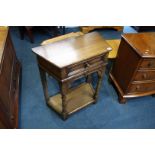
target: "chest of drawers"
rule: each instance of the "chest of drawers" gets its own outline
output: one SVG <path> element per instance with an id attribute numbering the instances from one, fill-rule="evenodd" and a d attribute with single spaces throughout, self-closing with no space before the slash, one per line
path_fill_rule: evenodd
<path id="1" fill-rule="evenodd" d="M 0 27 L 0 128 L 18 128 L 18 111 L 19 91 L 19 84 L 20 66 L 21 66 L 16 56 L 14 49 L 8 30 L 8 28 L 2 27 Z"/>
<path id="2" fill-rule="evenodd" d="M 119 93 L 119 100 L 122 104 L 126 102 L 126 98 L 137 97 L 148 95 L 155 94 L 155 41 L 155 33 L 139 33 L 137 34 L 126 34 L 122 35 L 122 37 L 118 52 L 118 57 L 117 55 L 116 61 L 110 74 L 110 78 L 114 83 Z"/>

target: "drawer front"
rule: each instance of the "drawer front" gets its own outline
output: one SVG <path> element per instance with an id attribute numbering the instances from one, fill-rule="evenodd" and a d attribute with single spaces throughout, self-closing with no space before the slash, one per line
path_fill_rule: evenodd
<path id="1" fill-rule="evenodd" d="M 137 72 L 134 78 L 134 81 L 138 81 L 151 80 L 155 80 L 155 71 L 137 71 Z"/>
<path id="2" fill-rule="evenodd" d="M 129 93 L 135 93 L 138 92 L 136 93 L 140 92 L 144 92 L 155 91 L 155 83 L 142 83 L 140 84 L 133 84 L 130 86 Z"/>
<path id="3" fill-rule="evenodd" d="M 155 59 L 144 59 L 140 65 L 140 69 L 155 69 Z"/>
<path id="4" fill-rule="evenodd" d="M 107 60 L 107 55 L 105 55 L 100 57 L 99 57 L 89 60 L 85 62 L 74 65 L 67 68 L 68 77 L 71 76 L 78 74 L 82 72 L 92 70 L 99 67 L 100 66 L 104 64 L 106 64 Z"/>

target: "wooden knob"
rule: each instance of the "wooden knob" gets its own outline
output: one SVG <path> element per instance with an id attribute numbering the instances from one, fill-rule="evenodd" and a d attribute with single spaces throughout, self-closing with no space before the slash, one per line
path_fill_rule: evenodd
<path id="1" fill-rule="evenodd" d="M 16 88 L 13 88 L 13 94 L 15 94 L 16 90 Z"/>
<path id="2" fill-rule="evenodd" d="M 147 78 L 147 74 L 145 73 L 142 75 L 143 79 L 146 79 Z"/>
<path id="3" fill-rule="evenodd" d="M 139 90 L 140 88 L 139 84 L 137 87 L 136 85 L 136 90 Z"/>
<path id="4" fill-rule="evenodd" d="M 86 67 L 89 67 L 90 65 L 87 61 L 86 63 Z"/>
<path id="5" fill-rule="evenodd" d="M 11 120 L 14 120 L 14 115 L 11 115 L 10 119 L 11 117 Z"/>
<path id="6" fill-rule="evenodd" d="M 154 62 L 152 61 L 148 63 L 148 67 L 153 67 L 154 66 Z"/>

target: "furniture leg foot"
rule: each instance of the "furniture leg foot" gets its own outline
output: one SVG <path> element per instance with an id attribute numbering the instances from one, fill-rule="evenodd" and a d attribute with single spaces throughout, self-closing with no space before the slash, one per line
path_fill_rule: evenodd
<path id="1" fill-rule="evenodd" d="M 97 100 L 96 99 L 93 103 L 93 104 L 97 104 Z"/>
<path id="2" fill-rule="evenodd" d="M 68 117 L 67 114 L 62 114 L 62 118 L 64 121 L 67 120 Z"/>
<path id="3" fill-rule="evenodd" d="M 124 97 L 120 96 L 119 95 L 119 99 L 118 99 L 120 104 L 125 104 L 126 103 L 126 99 Z"/>

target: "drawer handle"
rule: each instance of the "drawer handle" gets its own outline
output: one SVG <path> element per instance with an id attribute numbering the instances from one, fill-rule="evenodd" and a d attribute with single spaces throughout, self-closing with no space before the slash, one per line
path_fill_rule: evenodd
<path id="1" fill-rule="evenodd" d="M 153 67 L 154 66 L 154 62 L 152 61 L 148 63 L 148 67 Z"/>
<path id="2" fill-rule="evenodd" d="M 146 79 L 147 78 L 147 74 L 145 73 L 142 75 L 143 79 Z"/>
<path id="3" fill-rule="evenodd" d="M 16 90 L 16 88 L 13 88 L 13 94 L 15 94 Z"/>
<path id="4" fill-rule="evenodd" d="M 11 115 L 10 119 L 12 120 L 16 119 L 14 117 L 14 115 Z"/>
<path id="5" fill-rule="evenodd" d="M 136 90 L 139 90 L 140 88 L 139 84 L 137 87 L 136 85 Z"/>
<path id="6" fill-rule="evenodd" d="M 90 64 L 86 62 L 86 64 L 85 62 L 86 68 L 90 66 Z"/>

